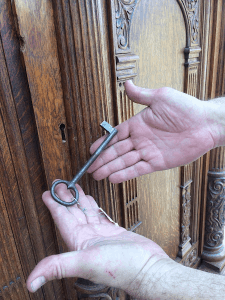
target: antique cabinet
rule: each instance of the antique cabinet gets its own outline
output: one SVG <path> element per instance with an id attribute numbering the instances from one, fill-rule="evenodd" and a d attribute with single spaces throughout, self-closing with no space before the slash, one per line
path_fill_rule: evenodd
<path id="1" fill-rule="evenodd" d="M 127 97 L 124 88 L 124 81 L 131 78 L 139 86 L 154 88 L 169 86 L 204 100 L 224 95 L 225 85 L 224 43 L 225 39 L 225 0 L 219 0 L 51 0 L 0 0 L 0 179 L 0 262 L 0 299 L 83 299 L 87 293 L 96 298 L 129 299 L 123 292 L 112 290 L 107 294 L 108 288 L 93 286 L 89 282 L 73 279 L 58 280 L 47 284 L 34 295 L 26 291 L 25 280 L 38 261 L 48 255 L 67 251 L 47 209 L 41 199 L 42 193 L 49 188 L 55 178 L 70 179 L 88 158 L 90 145 L 103 134 L 99 124 L 105 119 L 112 125 L 117 125 L 141 110 L 142 106 L 131 102 Z M 201 263 L 218 272 L 222 271 L 224 264 L 223 235 L 224 217 L 224 148 L 217 148 L 190 165 L 148 175 L 121 184 L 113 185 L 107 180 L 97 182 L 89 175 L 85 175 L 80 182 L 86 194 L 92 195 L 106 212 L 121 225 L 155 241 L 176 261 L 190 267 L 201 267 Z"/>

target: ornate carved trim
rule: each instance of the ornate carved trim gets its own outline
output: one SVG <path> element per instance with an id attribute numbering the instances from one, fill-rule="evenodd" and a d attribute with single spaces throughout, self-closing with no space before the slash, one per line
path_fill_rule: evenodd
<path id="1" fill-rule="evenodd" d="M 190 235 L 190 226 L 191 206 L 191 186 L 192 180 L 190 180 L 183 186 L 181 186 L 182 192 L 181 194 L 182 196 L 181 218 L 181 230 L 179 250 L 178 256 L 182 258 L 183 258 L 186 253 L 188 252 L 191 247 L 190 240 L 191 240 Z"/>
<path id="2" fill-rule="evenodd" d="M 191 246 L 191 247 L 186 253 L 182 259 L 179 257 L 176 258 L 175 261 L 185 266 L 190 267 L 194 267 L 194 268 L 198 267 L 199 263 L 200 263 L 201 259 L 198 255 L 198 242 L 197 242 Z"/>
<path id="3" fill-rule="evenodd" d="M 96 284 L 84 279 L 79 278 L 75 283 L 75 287 L 77 291 L 78 296 L 78 300 L 80 300 L 86 298 L 96 298 L 112 300 L 112 299 L 109 295 L 110 288 L 100 284 Z"/>
<path id="4" fill-rule="evenodd" d="M 206 216 L 205 239 L 205 246 L 210 247 L 218 247 L 222 246 L 224 235 L 225 214 L 225 209 L 224 205 L 225 201 L 225 172 L 218 173 L 210 172 L 208 174 L 208 188 L 207 203 Z"/>
<path id="5" fill-rule="evenodd" d="M 190 240 L 189 234 L 190 222 L 191 203 L 191 192 L 190 194 L 192 180 L 190 180 L 186 185 L 181 187 L 182 189 L 182 213 L 181 232 L 181 244 L 183 244 Z"/>
<path id="6" fill-rule="evenodd" d="M 186 4 L 188 15 L 189 24 L 190 28 L 191 44 L 198 44 L 199 42 L 199 0 L 186 0 Z"/>
<path id="7" fill-rule="evenodd" d="M 179 5 L 180 5 L 184 18 L 186 27 L 187 40 L 186 47 L 190 47 L 194 45 L 198 45 L 199 43 L 199 4 L 200 0 L 177 0 Z"/>
<path id="8" fill-rule="evenodd" d="M 185 75 L 184 92 L 196 97 L 198 97 L 198 70 L 199 66 L 198 65 L 200 62 L 199 58 L 201 50 L 199 46 L 199 10 L 200 0 L 177 0 L 177 1 L 181 8 L 184 18 L 186 29 L 186 46 L 184 52 L 185 60 L 185 64 L 184 64 L 186 68 Z"/>
<path id="9" fill-rule="evenodd" d="M 187 256 L 183 261 L 182 263 L 184 266 L 191 267 L 197 259 L 198 258 L 197 249 L 195 248 L 189 252 Z"/>
<path id="10" fill-rule="evenodd" d="M 113 300 L 128 299 L 132 299 L 127 294 L 125 297 L 125 292 L 116 288 L 108 287 L 100 284 L 96 284 L 84 279 L 79 278 L 75 283 L 75 287 L 77 291 L 77 299 L 80 300 L 92 298 L 94 299 L 96 298 L 106 300 Z"/>
<path id="11" fill-rule="evenodd" d="M 114 0 L 114 6 L 116 25 L 114 29 L 115 40 L 116 64 L 117 90 L 117 100 L 118 110 L 121 114 L 118 114 L 118 122 L 121 123 L 125 121 L 134 115 L 133 104 L 128 98 L 125 92 L 124 83 L 127 80 L 132 79 L 138 75 L 135 72 L 136 62 L 139 58 L 138 56 L 130 52 L 130 29 L 132 17 L 138 0 Z M 121 184 L 122 186 L 123 196 L 124 200 L 123 207 L 125 224 L 124 225 L 128 230 L 135 231 L 136 229 L 141 223 L 139 219 L 139 213 L 137 195 L 137 183 L 136 179 L 133 179 Z"/>
<path id="12" fill-rule="evenodd" d="M 208 184 L 207 197 L 206 210 L 205 233 L 204 244 L 202 256 L 205 264 L 217 271 L 221 271 L 225 265 L 225 249 L 223 243 L 224 235 L 225 213 L 225 172 L 214 172 L 208 171 Z"/>
<path id="13" fill-rule="evenodd" d="M 116 56 L 116 70 L 117 80 L 120 82 L 127 81 L 125 80 L 131 79 L 137 76 L 137 75 L 138 74 L 134 73 L 134 69 L 136 66 L 136 62 L 139 58 L 137 55 L 133 54 L 121 54 Z"/>
<path id="14" fill-rule="evenodd" d="M 123 50 L 128 50 L 130 47 L 130 29 L 132 17 L 138 0 L 115 0 L 116 26 L 117 44 L 117 48 Z"/>

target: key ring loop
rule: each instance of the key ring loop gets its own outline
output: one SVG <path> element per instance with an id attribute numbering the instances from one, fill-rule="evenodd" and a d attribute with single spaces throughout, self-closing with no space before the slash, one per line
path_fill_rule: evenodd
<path id="1" fill-rule="evenodd" d="M 51 195 L 55 201 L 62 205 L 67 206 L 74 206 L 72 205 L 77 204 L 79 197 L 79 193 L 76 187 L 75 188 L 75 184 L 71 184 L 71 181 L 61 180 L 57 180 L 59 181 L 55 181 L 52 186 L 50 191 L 51 193 Z M 62 183 L 66 185 L 68 189 L 70 189 L 74 191 L 75 192 L 75 196 L 73 201 L 69 202 L 64 201 L 59 198 L 56 194 L 55 191 L 55 187 L 61 183 Z"/>

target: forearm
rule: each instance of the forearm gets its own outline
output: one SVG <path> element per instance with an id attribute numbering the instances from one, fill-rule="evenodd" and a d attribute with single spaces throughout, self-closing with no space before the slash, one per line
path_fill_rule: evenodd
<path id="1" fill-rule="evenodd" d="M 204 102 L 204 104 L 206 108 L 206 117 L 208 129 L 209 129 L 211 133 L 214 140 L 215 147 L 224 146 L 225 146 L 225 97 L 220 97 L 222 98 L 219 98 Z"/>
<path id="2" fill-rule="evenodd" d="M 209 273 L 185 267 L 171 260 L 165 259 L 166 260 L 161 260 L 156 263 L 147 270 L 147 264 L 146 267 L 139 276 L 137 282 L 139 282 L 140 286 L 136 285 L 137 289 L 137 294 L 133 294 L 139 299 L 160 300 L 191 300 L 189 299 L 198 300 L 202 299 L 207 300 L 215 299 L 219 300 L 225 299 L 225 281 L 223 276 Z"/>

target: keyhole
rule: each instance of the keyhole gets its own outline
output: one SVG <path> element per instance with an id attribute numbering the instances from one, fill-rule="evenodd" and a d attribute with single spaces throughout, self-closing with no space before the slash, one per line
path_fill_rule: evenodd
<path id="1" fill-rule="evenodd" d="M 66 142 L 65 129 L 65 124 L 61 124 L 59 127 L 61 131 L 62 141 L 64 144 Z"/>

